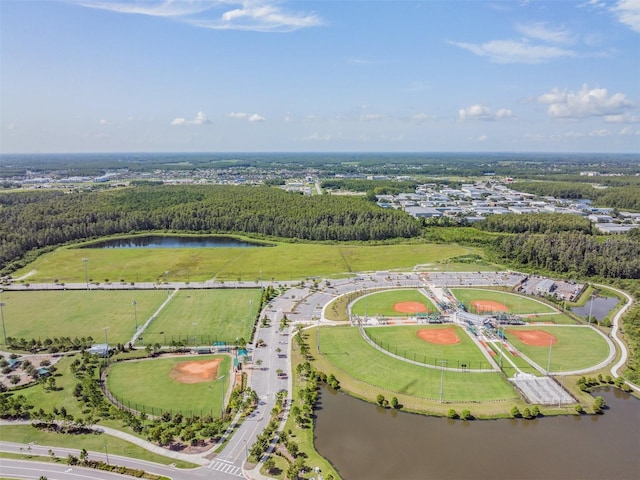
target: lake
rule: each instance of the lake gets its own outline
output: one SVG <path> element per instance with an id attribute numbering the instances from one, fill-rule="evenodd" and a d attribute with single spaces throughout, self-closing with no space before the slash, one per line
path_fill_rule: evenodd
<path id="1" fill-rule="evenodd" d="M 132 248 L 242 248 L 265 247 L 270 245 L 239 240 L 233 237 L 215 236 L 167 236 L 152 235 L 148 236 L 141 236 L 112 239 L 102 241 L 79 247 L 80 248 L 123 248 L 127 249 Z"/>
<path id="2" fill-rule="evenodd" d="M 317 450 L 335 466 L 344 480 L 385 480 L 389 479 L 418 480 L 452 479 L 495 480 L 629 480 L 638 478 L 640 470 L 640 401 L 617 389 L 605 388 L 595 394 L 604 396 L 608 407 L 604 415 L 560 416 L 530 420 L 488 420 L 464 421 L 418 415 L 384 409 L 323 387 L 315 428 Z"/>

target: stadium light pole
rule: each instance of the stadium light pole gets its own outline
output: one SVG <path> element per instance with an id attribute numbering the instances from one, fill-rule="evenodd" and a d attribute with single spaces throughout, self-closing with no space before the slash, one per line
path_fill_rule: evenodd
<path id="1" fill-rule="evenodd" d="M 107 330 L 108 332 L 109 327 L 103 327 L 105 338 L 106 348 L 106 352 L 105 363 L 108 364 L 109 354 L 109 350 L 108 335 Z"/>
<path id="2" fill-rule="evenodd" d="M 137 311 L 136 307 L 137 303 L 136 300 L 133 300 L 132 305 L 133 305 L 134 313 L 135 331 L 136 334 L 138 329 L 137 316 Z"/>
<path id="3" fill-rule="evenodd" d="M 222 389 L 221 404 L 221 419 L 225 418 L 224 417 L 224 402 L 225 398 L 224 389 L 224 380 L 226 376 L 227 375 L 222 375 L 224 376 L 219 377 L 219 379 L 222 383 L 221 385 Z"/>
<path id="4" fill-rule="evenodd" d="M 192 325 L 194 326 L 194 343 L 197 348 L 198 343 L 197 340 L 197 327 L 198 323 L 196 322 L 195 321 Z"/>
<path id="5" fill-rule="evenodd" d="M 0 302 L 0 316 L 2 323 L 3 337 L 4 343 L 2 343 L 6 346 L 7 345 L 7 341 L 5 325 L 4 317 L 3 312 L 3 308 L 6 304 L 4 302 Z"/>
<path id="6" fill-rule="evenodd" d="M 547 373 L 549 376 L 550 372 L 550 365 L 551 361 L 552 347 L 553 339 L 551 336 L 549 339 L 549 351 L 548 358 Z"/>
<path id="7" fill-rule="evenodd" d="M 442 403 L 443 399 L 443 390 L 444 372 L 444 368 L 447 362 L 447 360 L 438 360 L 439 365 L 440 363 L 441 369 L 441 373 L 440 392 L 440 403 Z"/>
<path id="8" fill-rule="evenodd" d="M 86 289 L 89 290 L 88 270 L 88 264 L 87 266 L 88 259 L 86 258 L 82 258 L 82 261 L 84 265 L 84 269 L 85 279 Z"/>
<path id="9" fill-rule="evenodd" d="M 504 336 L 504 325 L 503 327 L 502 326 L 503 330 L 502 336 L 498 335 L 500 343 L 500 368 L 502 369 L 503 350 Z M 500 332 L 500 330 L 497 331 Z"/>

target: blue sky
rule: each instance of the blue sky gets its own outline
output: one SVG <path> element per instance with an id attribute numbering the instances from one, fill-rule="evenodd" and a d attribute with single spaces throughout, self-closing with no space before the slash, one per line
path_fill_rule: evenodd
<path id="1" fill-rule="evenodd" d="M 30 152 L 81 152 L 384 151 L 640 152 L 640 0 L 524 1 L 403 1 L 143 0 L 0 0 L 0 152 L 5 153 Z"/>

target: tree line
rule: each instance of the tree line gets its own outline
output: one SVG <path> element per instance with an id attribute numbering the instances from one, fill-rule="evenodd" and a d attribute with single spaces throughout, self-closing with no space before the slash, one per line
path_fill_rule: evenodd
<path id="1" fill-rule="evenodd" d="M 596 237 L 579 232 L 559 232 L 542 235 L 526 233 L 501 237 L 495 240 L 498 255 L 504 260 L 539 269 L 571 275 L 577 278 L 581 277 L 598 276 L 606 278 L 640 279 L 640 243 L 624 237 L 611 237 L 601 241 Z"/>
<path id="2" fill-rule="evenodd" d="M 267 187 L 207 186 L 166 186 L 143 186 L 112 191 L 66 193 L 53 191 L 0 194 L 0 269 L 6 273 L 22 266 L 33 259 L 26 254 L 48 247 L 116 234 L 151 231 L 172 231 L 210 233 L 247 233 L 261 236 L 318 241 L 365 241 L 418 236 L 421 227 L 414 219 L 399 211 L 383 209 L 360 198 L 336 196 L 307 196 Z"/>

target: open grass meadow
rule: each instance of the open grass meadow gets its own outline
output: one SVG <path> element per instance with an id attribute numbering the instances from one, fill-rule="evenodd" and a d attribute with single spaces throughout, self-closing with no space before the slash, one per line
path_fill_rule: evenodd
<path id="1" fill-rule="evenodd" d="M 607 358 L 610 350 L 609 344 L 603 336 L 593 328 L 586 326 L 547 326 L 540 325 L 532 327 L 511 327 L 506 330 L 507 340 L 542 368 L 547 369 L 550 349 L 548 345 L 544 346 L 537 346 L 527 345 L 516 337 L 515 332 L 519 330 L 540 330 L 552 335 L 556 338 L 556 343 L 551 346 L 551 371 L 557 372 L 582 369 L 596 365 Z"/>
<path id="2" fill-rule="evenodd" d="M 434 313 L 437 312 L 435 305 L 424 295 L 415 289 L 394 289 L 387 291 L 369 294 L 362 297 L 355 302 L 351 308 L 351 313 L 359 316 L 370 315 L 368 316 L 381 315 L 387 317 L 400 316 L 404 317 L 413 315 L 394 310 L 394 304 L 402 302 L 418 302 L 425 306 L 428 312 Z"/>
<path id="3" fill-rule="evenodd" d="M 509 383 L 501 373 L 479 373 L 443 371 L 437 368 L 422 367 L 393 358 L 373 348 L 362 338 L 357 328 L 347 327 L 321 328 L 320 337 L 321 356 L 340 371 L 336 375 L 341 382 L 345 374 L 371 386 L 403 395 L 439 401 L 441 374 L 443 379 L 443 402 L 469 402 L 514 399 L 518 397 Z"/>
<path id="4" fill-rule="evenodd" d="M 548 313 L 555 313 L 556 311 L 550 306 L 533 298 L 497 290 L 470 288 L 452 288 L 451 291 L 455 298 L 466 306 L 469 312 L 476 313 L 470 303 L 474 301 L 494 301 L 505 305 L 508 309 L 508 313 L 519 314 Z"/>
<path id="5" fill-rule="evenodd" d="M 4 304 L 3 311 L 7 337 L 45 340 L 46 338 L 63 337 L 75 338 L 92 337 L 96 343 L 105 343 L 105 327 L 107 327 L 107 337 L 110 344 L 129 342 L 135 332 L 135 318 L 140 326 L 159 308 L 167 296 L 164 291 L 120 290 L 107 291 L 99 290 L 85 291 L 3 291 L 0 298 Z M 134 313 L 133 300 L 136 304 Z"/>
<path id="6" fill-rule="evenodd" d="M 31 272 L 27 282 L 52 282 L 56 279 L 65 283 L 85 281 L 83 257 L 87 259 L 87 274 L 93 282 L 127 282 L 200 281 L 215 279 L 223 281 L 288 280 L 302 279 L 312 276 L 329 277 L 347 272 L 395 269 L 408 269 L 418 264 L 434 262 L 468 253 L 468 249 L 454 244 L 423 244 L 403 243 L 391 245 L 343 245 L 292 243 L 279 242 L 270 247 L 243 248 L 110 249 L 62 247 L 40 257 L 34 262 L 13 274 L 16 279 Z"/>
<path id="7" fill-rule="evenodd" d="M 377 345 L 393 354 L 422 363 L 439 366 L 438 361 L 446 360 L 449 368 L 459 368 L 463 364 L 470 369 L 490 369 L 491 367 L 485 356 L 480 352 L 478 347 L 464 330 L 460 326 L 444 325 L 393 326 L 389 327 L 371 327 L 365 328 L 365 332 Z M 422 330 L 438 330 L 440 329 L 453 329 L 460 342 L 452 345 L 441 345 L 428 342 L 418 337 L 418 332 Z"/>
<path id="8" fill-rule="evenodd" d="M 174 413 L 181 411 L 185 416 L 206 414 L 219 415 L 222 408 L 222 394 L 228 395 L 231 364 L 231 357 L 225 356 L 197 355 L 122 362 L 110 366 L 107 384 L 110 391 L 118 400 L 128 407 L 151 414 L 158 415 L 166 410 Z M 210 360 L 216 358 L 223 358 L 219 367 L 217 380 L 186 384 L 170 378 L 170 371 L 177 364 L 183 362 Z"/>
<path id="9" fill-rule="evenodd" d="M 172 341 L 186 341 L 188 345 L 210 345 L 217 341 L 234 342 L 236 338 L 243 338 L 249 342 L 251 338 L 253 325 L 257 317 L 261 298 L 261 289 L 215 289 L 213 290 L 180 290 L 154 320 L 150 324 L 144 333 L 142 343 L 170 345 Z"/>

